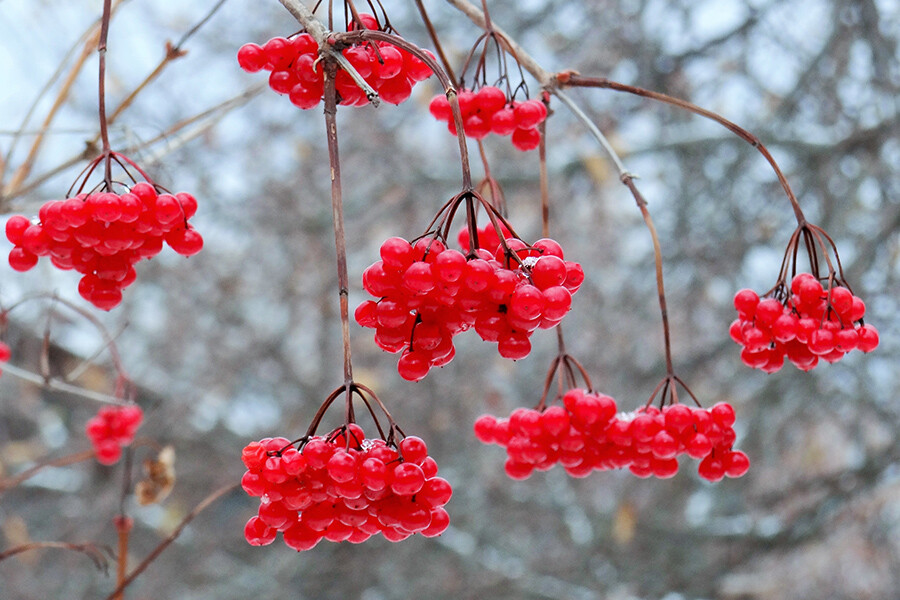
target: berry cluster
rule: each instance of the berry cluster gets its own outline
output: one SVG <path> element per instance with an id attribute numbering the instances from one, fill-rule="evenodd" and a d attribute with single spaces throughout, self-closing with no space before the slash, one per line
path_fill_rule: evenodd
<path id="1" fill-rule="evenodd" d="M 481 415 L 473 425 L 476 437 L 485 444 L 493 443 L 507 448 L 505 471 L 512 479 L 526 479 L 536 470 L 547 470 L 559 462 L 572 477 L 585 477 L 593 470 L 609 470 L 627 467 L 636 476 L 666 478 L 674 476 L 678 470 L 677 456 L 684 454 L 701 461 L 698 469 L 700 477 L 716 482 L 725 476 L 740 477 L 749 469 L 749 460 L 743 452 L 733 450 L 735 412 L 728 403 L 718 403 L 710 409 L 691 408 L 681 404 L 666 405 L 662 410 L 652 406 L 632 413 L 617 413 L 616 401 L 608 396 L 573 388 L 564 395 L 563 406 L 552 406 L 543 411 L 521 408 L 514 410 L 508 419 L 499 419 L 490 415 Z"/>
<path id="2" fill-rule="evenodd" d="M 288 39 L 280 37 L 272 38 L 262 46 L 252 43 L 246 44 L 238 50 L 237 57 L 240 67 L 248 72 L 270 71 L 269 86 L 275 92 L 288 95 L 290 102 L 302 109 L 315 108 L 322 99 L 324 90 L 324 76 L 317 43 L 307 32 Z M 431 76 L 432 71 L 424 62 L 410 53 L 386 42 L 379 41 L 356 45 L 344 49 L 341 53 L 371 87 L 377 91 L 381 99 L 392 104 L 399 104 L 410 97 L 414 84 Z M 346 71 L 339 69 L 335 81 L 340 105 L 363 106 L 369 102 L 364 91 L 357 85 Z M 360 18 L 367 29 L 378 30 L 379 24 L 373 15 L 361 14 Z"/>
<path id="3" fill-rule="evenodd" d="M 79 294 L 98 308 L 109 311 L 121 302 L 123 289 L 135 281 L 136 275 L 133 265 L 142 259 L 149 259 L 160 252 L 165 241 L 176 253 L 186 256 L 194 255 L 202 249 L 203 237 L 187 222 L 197 211 L 197 201 L 191 194 L 182 192 L 177 194 L 158 193 L 152 184 L 141 182 L 133 185 L 129 191 L 118 194 L 107 192 L 83 193 L 68 199 L 46 202 L 39 210 L 39 223 L 34 224 L 22 215 L 11 216 L 6 225 L 6 237 L 16 247 L 9 253 L 9 263 L 14 270 L 26 271 L 35 266 L 40 256 L 48 256 L 55 267 L 65 270 L 75 270 L 83 275 L 78 286 Z"/>
<path id="4" fill-rule="evenodd" d="M 118 461 L 122 452 L 122 447 L 127 446 L 133 441 L 135 434 L 143 419 L 143 410 L 135 404 L 122 407 L 104 407 L 86 423 L 86 433 L 94 448 L 96 458 L 99 463 L 105 465 L 111 465 Z"/>
<path id="5" fill-rule="evenodd" d="M 783 367 L 785 357 L 800 370 L 807 371 L 813 369 L 821 359 L 832 363 L 838 361 L 847 353 L 855 349 L 870 352 L 878 346 L 879 338 L 876 328 L 862 322 L 865 312 L 865 303 L 845 287 L 834 286 L 827 290 L 811 273 L 801 273 L 792 278 L 790 292 L 783 301 L 775 298 L 760 298 L 754 291 L 747 289 L 737 292 L 733 301 L 739 317 L 730 325 L 730 337 L 742 346 L 741 359 L 747 366 L 772 374 Z"/>
<path id="6" fill-rule="evenodd" d="M 361 326 L 375 329 L 375 343 L 387 352 L 402 353 L 397 370 L 405 380 L 420 381 L 432 367 L 446 365 L 455 355 L 452 337 L 472 327 L 485 341 L 496 342 L 501 356 L 514 360 L 526 357 L 531 351 L 530 335 L 537 329 L 555 327 L 570 309 L 572 295 L 583 282 L 583 271 L 577 263 L 563 260 L 563 251 L 555 240 L 543 239 L 530 246 L 512 237 L 505 242 L 520 258 L 522 265 L 507 255 L 504 247 L 498 244 L 493 253 L 482 247 L 471 257 L 445 246 L 440 240 L 429 238 L 419 240 L 413 245 L 400 237 L 385 240 L 380 249 L 381 260 L 368 267 L 363 275 L 363 288 L 378 300 L 367 300 L 356 309 L 355 318 Z"/>
<path id="7" fill-rule="evenodd" d="M 537 126 L 545 120 L 547 115 L 547 107 L 540 101 L 535 99 L 519 102 L 509 99 L 501 89 L 493 86 L 485 86 L 476 91 L 463 89 L 458 92 L 458 99 L 465 136 L 476 139 L 482 139 L 493 133 L 502 136 L 510 135 L 513 146 L 521 151 L 528 151 L 537 148 L 540 142 L 540 135 Z M 429 110 L 437 120 L 447 122 L 449 131 L 453 134 L 457 133 L 449 101 L 445 95 L 436 95 L 430 103 Z"/>
<path id="8" fill-rule="evenodd" d="M 353 423 L 325 437 L 315 435 L 298 451 L 286 438 L 269 438 L 248 444 L 243 450 L 242 459 L 248 470 L 242 478 L 242 487 L 251 496 L 260 498 L 258 514 L 250 518 L 245 527 L 245 537 L 251 545 L 266 545 L 273 542 L 278 531 L 282 531 L 285 544 L 298 551 L 311 549 L 323 538 L 333 542 L 360 543 L 379 533 L 392 542 L 400 541 L 417 532 L 429 538 L 442 534 L 449 524 L 449 516 L 443 507 L 452 495 L 451 485 L 444 479 L 436 476 L 438 467 L 421 438 L 407 437 L 400 442 L 399 450 L 378 439 L 365 439 L 361 428 Z"/>

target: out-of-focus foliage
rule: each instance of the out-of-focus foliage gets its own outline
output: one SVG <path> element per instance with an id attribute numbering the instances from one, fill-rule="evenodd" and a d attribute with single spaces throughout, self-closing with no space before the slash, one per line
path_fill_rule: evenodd
<path id="1" fill-rule="evenodd" d="M 396 375 L 396 356 L 380 353 L 367 330 L 352 326 L 357 379 L 374 387 L 407 433 L 423 436 L 454 489 L 450 529 L 441 539 L 322 545 L 299 556 L 280 545 L 251 549 L 242 538 L 243 523 L 254 511 L 252 500 L 235 493 L 203 513 L 128 591 L 132 598 L 516 598 L 842 598 L 891 600 L 900 596 L 900 496 L 898 426 L 900 159 L 899 4 L 891 0 L 713 1 L 667 0 L 497 2 L 491 16 L 550 70 L 576 69 L 689 99 L 743 125 L 765 142 L 784 169 L 810 219 L 836 238 L 848 279 L 883 337 L 879 350 L 802 374 L 789 366 L 772 376 L 746 370 L 727 334 L 733 293 L 743 286 L 765 291 L 773 284 L 794 218 L 773 174 L 753 148 L 710 122 L 642 99 L 599 90 L 571 92 L 617 147 L 648 200 L 662 239 L 676 369 L 707 406 L 726 399 L 738 408 L 739 446 L 752 457 L 751 473 L 739 480 L 706 485 L 686 463 L 672 481 L 639 480 L 626 473 L 597 474 L 577 481 L 556 470 L 514 483 L 503 475 L 501 451 L 476 443 L 470 427 L 477 414 L 534 405 L 557 340 L 553 331 L 534 335 L 535 352 L 514 365 L 468 334 L 452 363 L 416 385 Z M 194 192 L 201 204 L 195 222 L 207 241 L 204 252 L 188 260 L 164 254 L 141 267 L 122 307 L 102 317 L 117 337 L 126 367 L 146 391 L 144 434 L 176 448 L 177 484 L 162 505 L 128 507 L 135 520 L 130 564 L 141 560 L 204 495 L 241 475 L 240 449 L 247 441 L 270 435 L 301 436 L 320 402 L 342 377 L 328 166 L 321 110 L 301 112 L 268 90 L 192 139 L 134 155 L 163 186 Z M 547 125 L 553 234 L 588 273 L 564 327 L 569 350 L 587 365 L 597 387 L 628 408 L 642 405 L 665 372 L 650 239 L 630 196 L 595 142 L 560 104 Z M 403 105 L 338 111 L 353 306 L 364 299 L 359 280 L 384 237 L 415 237 L 460 185 L 457 142 L 425 110 L 436 85 L 432 80 Z M 262 81 L 238 69 L 234 56 L 240 44 L 295 32 L 298 26 L 279 4 L 231 0 L 187 44 L 188 55 L 169 66 L 112 128 L 114 147 L 135 144 Z M 114 543 L 121 472 L 82 464 L 53 470 L 0 496 L 0 549 L 32 539 Z M 99 10 L 97 2 L 51 3 L 0 1 L 0 149 L 3 153 L 34 97 Z M 88 448 L 82 430 L 95 405 L 60 394 L 40 392 L 5 375 L 0 381 L 0 475 L 14 473 L 42 457 Z M 113 105 L 146 76 L 162 55 L 164 42 L 185 33 L 214 4 L 130 0 L 111 23 L 108 91 Z M 111 581 L 90 570 L 83 556 L 38 552 L 0 563 L 1 598 L 99 598 L 111 591 Z M 537 153 L 519 154 L 504 140 L 486 141 L 491 170 L 504 187 L 513 224 L 527 237 L 541 237 Z M 91 58 L 34 167 L 38 175 L 79 153 L 96 130 L 95 58 Z M 75 278 L 44 266 L 24 275 L 0 269 L 0 300 L 7 304 L 36 289 L 74 297 Z M 479 30 L 451 7 L 436 1 L 426 3 L 457 69 Z M 14 362 L 36 369 L 45 318 L 23 310 L 10 325 Z M 4 204 L 2 210 L 35 213 L 41 202 L 63 196 L 78 165 Z M 75 320 L 53 322 L 54 341 L 67 352 L 90 357 L 99 342 Z M 429 46 L 412 3 L 386 2 L 393 22 L 407 39 Z M 32 138 L 24 136 L 12 156 L 11 171 L 20 163 Z"/>

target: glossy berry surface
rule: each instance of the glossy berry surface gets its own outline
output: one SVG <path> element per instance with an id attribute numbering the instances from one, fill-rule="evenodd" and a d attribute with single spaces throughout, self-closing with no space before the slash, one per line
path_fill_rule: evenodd
<path id="1" fill-rule="evenodd" d="M 121 407 L 104 407 L 86 423 L 86 433 L 94 449 L 97 461 L 104 465 L 111 465 L 117 462 L 121 456 L 122 448 L 131 444 L 138 429 L 143 419 L 143 410 L 135 404 Z"/>
<path id="2" fill-rule="evenodd" d="M 536 127 L 545 120 L 547 115 L 547 107 L 540 101 L 535 99 L 519 102 L 509 99 L 501 89 L 493 86 L 484 86 L 477 90 L 461 89 L 458 94 L 458 98 L 465 136 L 475 139 L 482 139 L 492 134 L 503 136 L 510 135 L 513 146 L 521 151 L 528 151 L 537 148 L 540 142 L 540 134 Z M 447 123 L 450 133 L 456 135 L 456 126 L 452 114 L 450 102 L 445 95 L 436 95 L 429 104 L 429 111 L 436 119 Z"/>
<path id="3" fill-rule="evenodd" d="M 178 254 L 190 256 L 202 250 L 203 239 L 188 221 L 197 211 L 197 201 L 192 195 L 184 192 L 176 194 L 160 193 L 149 183 L 141 182 L 133 185 L 131 189 L 122 193 L 96 192 L 48 202 L 40 207 L 37 224 L 20 215 L 12 216 L 7 223 L 6 238 L 15 245 L 9 254 L 9 263 L 14 270 L 27 271 L 36 265 L 39 257 L 47 256 L 54 266 L 62 270 L 74 270 L 82 275 L 78 285 L 80 295 L 99 309 L 110 310 L 122 301 L 122 290 L 136 280 L 135 264 L 141 260 L 152 258 L 167 244 Z"/>
<path id="4" fill-rule="evenodd" d="M 237 59 L 241 68 L 248 72 L 269 71 L 269 88 L 280 94 L 286 95 L 295 106 L 305 110 L 318 106 L 322 100 L 324 91 L 324 76 L 317 43 L 309 33 L 302 33 L 290 38 L 275 37 L 262 45 L 247 43 L 238 50 Z M 392 104 L 399 104 L 408 99 L 415 84 L 430 77 L 431 69 L 419 58 L 387 42 L 374 41 L 342 49 L 342 54 L 361 76 L 378 94 L 381 99 Z M 338 70 L 335 81 L 339 105 L 362 106 L 370 103 L 366 95 L 345 70 Z M 361 13 L 360 17 L 367 29 L 380 30 L 379 24 L 372 15 Z M 355 24 L 351 23 L 347 30 L 352 30 Z"/>
<path id="5" fill-rule="evenodd" d="M 285 545 L 299 551 L 311 549 L 321 541 L 360 543 L 379 533 L 393 543 L 417 533 L 429 538 L 442 534 L 450 523 L 444 506 L 452 497 L 452 488 L 446 480 L 437 476 L 437 467 L 421 438 L 408 437 L 401 441 L 399 448 L 389 445 L 381 439 L 367 439 L 359 426 L 351 424 L 326 436 L 313 436 L 299 451 L 285 438 L 268 438 L 248 444 L 242 451 L 242 460 L 247 470 L 242 479 L 242 486 L 247 494 L 260 499 L 257 515 L 250 518 L 244 529 L 245 538 L 252 545 L 272 544 L 280 531 Z"/>
<path id="6" fill-rule="evenodd" d="M 865 303 L 846 288 L 836 286 L 828 290 L 810 273 L 800 273 L 793 278 L 790 285 L 790 294 L 782 301 L 772 298 L 761 298 L 750 289 L 738 291 L 734 298 L 734 305 L 739 317 L 731 324 L 729 331 L 731 338 L 742 347 L 741 359 L 747 366 L 771 373 L 780 370 L 786 359 L 800 370 L 808 371 L 816 367 L 820 361 L 836 362 L 855 349 L 867 352 L 874 350 L 879 342 L 878 330 L 873 326 L 862 322 L 865 312 Z"/>
<path id="7" fill-rule="evenodd" d="M 493 226 L 477 231 L 479 250 L 466 253 L 447 248 L 440 240 L 422 239 L 414 245 L 401 238 L 390 238 L 381 245 L 381 260 L 368 267 L 363 275 L 363 287 L 376 299 L 364 302 L 356 310 L 355 317 L 360 326 L 375 329 L 375 343 L 385 351 L 401 354 L 398 364 L 399 375 L 410 381 L 420 381 L 432 368 L 446 365 L 455 355 L 453 337 L 472 328 L 485 341 L 496 343 L 501 356 L 514 360 L 528 356 L 531 350 L 530 336 L 535 330 L 555 327 L 570 310 L 572 298 L 584 278 L 579 264 L 563 260 L 561 247 L 553 240 L 540 240 L 530 247 L 520 240 L 512 238 L 505 240 L 512 253 L 508 257 Z M 468 234 L 463 242 L 469 244 Z"/>
<path id="8" fill-rule="evenodd" d="M 505 473 L 513 479 L 526 479 L 535 471 L 545 471 L 559 463 L 572 477 L 585 477 L 592 472 L 626 468 L 639 477 L 670 478 L 679 471 L 677 457 L 683 454 L 700 461 L 698 472 L 702 478 L 713 481 L 727 477 L 741 477 L 749 468 L 749 460 L 745 454 L 732 448 L 735 439 L 733 407 L 726 403 L 719 403 L 709 409 L 691 408 L 681 404 L 668 405 L 661 410 L 653 406 L 630 413 L 618 412 L 615 400 L 608 396 L 573 388 L 564 395 L 563 406 L 552 406 L 543 411 L 521 408 L 514 410 L 507 419 L 482 414 L 474 424 L 475 435 L 482 443 L 499 445 L 507 450 Z"/>

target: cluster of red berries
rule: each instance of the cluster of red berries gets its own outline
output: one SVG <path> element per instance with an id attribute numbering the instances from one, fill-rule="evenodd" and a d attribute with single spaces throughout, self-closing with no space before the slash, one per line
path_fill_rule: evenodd
<path id="1" fill-rule="evenodd" d="M 855 349 L 867 352 L 874 350 L 880 341 L 876 327 L 861 322 L 865 313 L 865 303 L 845 287 L 835 286 L 828 290 L 810 273 L 801 273 L 792 278 L 789 295 L 782 301 L 772 297 L 761 299 L 754 291 L 747 289 L 736 292 L 734 304 L 739 316 L 730 326 L 730 337 L 742 346 L 741 359 L 747 366 L 772 374 L 783 367 L 785 357 L 799 369 L 806 371 L 813 369 L 821 359 L 832 363 L 838 361 L 847 353 Z"/>
<path id="2" fill-rule="evenodd" d="M 540 135 L 537 126 L 545 120 L 547 115 L 547 107 L 540 101 L 535 99 L 519 102 L 509 99 L 502 90 L 494 86 L 483 86 L 477 92 L 463 88 L 458 94 L 458 99 L 465 136 L 476 139 L 483 139 L 492 133 L 502 136 L 510 135 L 513 146 L 521 151 L 528 151 L 537 148 L 540 142 Z M 457 133 L 449 101 L 445 95 L 436 95 L 430 103 L 429 110 L 437 120 L 447 122 L 449 131 L 453 134 Z"/>
<path id="3" fill-rule="evenodd" d="M 16 247 L 9 253 L 9 263 L 14 270 L 27 271 L 35 266 L 40 256 L 49 256 L 53 265 L 64 270 L 75 270 L 83 275 L 77 287 L 80 295 L 99 309 L 110 310 L 121 302 L 123 289 L 135 281 L 136 275 L 133 265 L 142 259 L 149 259 L 160 252 L 165 241 L 177 254 L 188 256 L 198 253 L 203 247 L 203 237 L 187 222 L 197 211 L 197 200 L 190 193 L 160 194 L 150 183 L 140 182 L 121 194 L 107 192 L 83 193 L 68 199 L 47 202 L 39 209 L 37 225 L 20 215 L 13 216 L 6 222 L 6 237 Z"/>
<path id="4" fill-rule="evenodd" d="M 591 471 L 627 468 L 636 476 L 666 478 L 674 476 L 678 470 L 677 456 L 684 454 L 700 461 L 698 471 L 701 478 L 716 482 L 725 476 L 740 477 L 749 469 L 749 460 L 743 452 L 733 450 L 735 413 L 728 403 L 719 403 L 709 409 L 691 408 L 681 404 L 666 405 L 662 410 L 652 406 L 632 413 L 617 413 L 616 401 L 608 396 L 573 388 L 564 395 L 563 406 L 552 406 L 543 411 L 521 408 L 514 410 L 507 420 L 484 414 L 475 421 L 474 428 L 476 437 L 485 444 L 493 443 L 507 448 L 505 471 L 512 479 L 526 479 L 536 470 L 547 470 L 559 462 L 572 477 L 586 477 Z"/>
<path id="5" fill-rule="evenodd" d="M 272 38 L 262 46 L 252 43 L 246 44 L 238 50 L 237 57 L 240 67 L 248 72 L 270 71 L 269 86 L 275 92 L 288 95 L 290 102 L 302 109 L 315 108 L 322 99 L 324 90 L 324 76 L 317 43 L 307 32 L 288 39 L 280 37 Z M 350 46 L 341 52 L 347 60 L 384 101 L 398 105 L 409 97 L 415 84 L 431 76 L 432 71 L 421 59 L 389 43 L 380 41 Z M 334 83 L 342 105 L 360 106 L 368 104 L 368 98 L 346 71 L 339 69 Z M 373 15 L 361 14 L 360 18 L 367 29 L 378 30 L 379 24 Z M 351 23 L 349 30 L 353 29 L 355 24 Z"/>
<path id="6" fill-rule="evenodd" d="M 130 445 L 143 419 L 143 410 L 135 404 L 122 407 L 104 407 L 86 423 L 86 433 L 94 448 L 96 458 L 99 463 L 105 465 L 111 465 L 117 462 L 121 456 L 123 447 Z"/>
<path id="7" fill-rule="evenodd" d="M 323 539 L 336 542 L 360 543 L 379 533 L 391 542 L 398 542 L 417 532 L 429 538 L 442 534 L 449 524 L 449 516 L 443 507 L 452 495 L 451 485 L 444 479 L 436 476 L 438 469 L 436 462 L 428 454 L 426 444 L 419 437 L 406 437 L 399 443 L 399 450 L 378 439 L 366 439 L 361 428 L 351 423 L 343 433 L 339 430 L 326 437 L 314 436 L 298 451 L 286 438 L 268 438 L 248 444 L 243 450 L 242 459 L 248 470 L 242 478 L 242 487 L 251 496 L 260 498 L 258 514 L 250 518 L 245 527 L 245 537 L 250 544 L 259 546 L 272 543 L 278 531 L 282 532 L 285 545 L 299 551 L 311 549 Z"/>
<path id="8" fill-rule="evenodd" d="M 8 362 L 11 357 L 11 350 L 9 346 L 4 342 L 0 340 L 0 363 L 4 363 Z M 0 369 L 0 374 L 2 374 L 2 369 Z"/>
<path id="9" fill-rule="evenodd" d="M 363 272 L 363 288 L 378 300 L 367 300 L 356 309 L 355 318 L 361 326 L 375 329 L 375 343 L 387 352 L 402 353 L 397 370 L 404 379 L 418 381 L 425 377 L 431 368 L 447 364 L 455 355 L 452 337 L 472 327 L 485 341 L 496 342 L 501 356 L 514 360 L 526 357 L 531 351 L 530 335 L 538 328 L 551 328 L 557 325 L 570 309 L 572 296 L 582 283 L 584 276 L 579 264 L 563 260 L 563 251 L 555 240 L 543 239 L 529 247 L 519 239 L 506 239 L 509 249 L 520 257 L 521 264 L 506 254 L 506 250 L 498 244 L 493 253 L 482 247 L 472 257 L 445 246 L 440 240 L 428 238 L 418 240 L 414 246 L 398 236 L 385 241 L 380 248 L 381 259 Z"/>

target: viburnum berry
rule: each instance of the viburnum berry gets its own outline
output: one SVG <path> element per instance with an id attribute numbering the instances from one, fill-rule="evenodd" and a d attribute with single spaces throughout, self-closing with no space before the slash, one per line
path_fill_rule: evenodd
<path id="1" fill-rule="evenodd" d="M 86 434 L 94 447 L 95 455 L 98 462 L 104 465 L 111 465 L 118 461 L 121 455 L 123 447 L 130 445 L 143 419 L 143 411 L 138 405 L 129 405 L 120 407 L 104 407 L 86 423 Z"/>
<path id="2" fill-rule="evenodd" d="M 483 139 L 492 133 L 503 136 L 512 134 L 511 140 L 514 147 L 522 151 L 527 151 L 538 147 L 540 140 L 540 134 L 536 127 L 545 120 L 547 115 L 547 107 L 540 101 L 535 99 L 518 102 L 508 98 L 502 90 L 494 86 L 484 86 L 477 90 L 461 89 L 458 93 L 458 99 L 465 136 L 475 139 Z M 429 104 L 429 111 L 436 119 L 447 123 L 450 132 L 456 136 L 456 127 L 449 102 L 445 95 L 436 95 Z"/>
<path id="3" fill-rule="evenodd" d="M 305 110 L 318 106 L 324 95 L 324 72 L 320 62 L 318 44 L 309 33 L 301 33 L 291 38 L 274 37 L 261 46 L 254 43 L 245 44 L 237 52 L 238 65 L 247 72 L 269 71 L 269 86 L 273 91 L 287 96 L 294 105 Z M 387 42 L 369 41 L 343 48 L 342 54 L 364 80 L 378 92 L 380 98 L 391 104 L 399 104 L 409 98 L 415 84 L 430 77 L 432 73 L 426 63 L 414 55 Z M 334 82 L 340 105 L 361 106 L 370 103 L 365 93 L 345 71 L 339 69 Z M 377 19 L 370 14 L 359 14 L 367 29 L 380 30 Z M 355 29 L 355 23 L 351 22 L 347 31 Z"/>
<path id="4" fill-rule="evenodd" d="M 82 275 L 78 288 L 79 294 L 98 308 L 109 311 L 121 302 L 123 289 L 136 280 L 134 265 L 141 260 L 153 257 L 162 250 L 164 242 L 180 255 L 190 256 L 202 250 L 203 238 L 188 221 L 197 211 L 197 201 L 191 194 L 183 192 L 177 194 L 159 193 L 151 183 L 138 182 L 129 190 L 118 194 L 109 192 L 82 193 L 68 199 L 50 201 L 40 207 L 38 215 L 39 222 L 33 223 L 19 214 L 7 220 L 6 237 L 14 246 L 9 255 L 9 264 L 16 271 L 27 271 L 36 265 L 40 256 L 48 256 L 54 266 L 63 270 L 74 270 Z"/>
<path id="5" fill-rule="evenodd" d="M 0 364 L 8 362 L 10 359 L 12 354 L 9 345 L 2 341 L 0 341 Z M 0 369 L 0 375 L 2 375 L 2 369 Z"/>
<path id="6" fill-rule="evenodd" d="M 421 438 L 409 437 L 401 441 L 399 448 L 380 439 L 367 439 L 359 425 L 350 424 L 325 436 L 313 436 L 298 450 L 285 438 L 268 438 L 247 444 L 242 453 L 242 460 L 247 469 L 242 479 L 242 487 L 248 495 L 260 498 L 257 514 L 249 519 L 243 532 L 250 545 L 266 545 L 273 542 L 281 531 L 285 545 L 298 551 L 311 549 L 321 541 L 360 543 L 379 533 L 391 541 L 399 541 L 415 533 L 430 537 L 441 535 L 449 525 L 449 517 L 443 507 L 452 497 L 452 488 L 446 480 L 437 476 L 437 467 Z"/>
<path id="7" fill-rule="evenodd" d="M 738 291 L 734 298 L 734 305 L 739 317 L 729 327 L 729 336 L 742 347 L 741 360 L 748 366 L 770 373 L 780 370 L 786 358 L 799 369 L 809 371 L 821 361 L 835 362 L 854 349 L 870 352 L 878 346 L 878 333 L 874 326 L 862 322 L 865 312 L 865 303 L 847 288 L 835 285 L 828 290 L 810 273 L 800 273 L 793 278 L 789 287 L 790 293 L 780 300 L 775 298 L 761 298 L 750 289 Z"/>
<path id="8" fill-rule="evenodd" d="M 477 230 L 479 250 L 468 254 L 446 247 L 440 240 L 423 238 L 414 244 L 397 237 L 386 239 L 380 250 L 381 259 L 363 272 L 363 287 L 376 299 L 363 302 L 355 311 L 356 320 L 361 326 L 375 329 L 375 343 L 385 351 L 399 353 L 398 372 L 407 381 L 420 381 L 433 368 L 447 364 L 456 355 L 452 338 L 472 327 L 484 341 L 496 342 L 500 356 L 514 360 L 525 358 L 531 351 L 530 335 L 536 330 L 554 328 L 570 310 L 572 297 L 583 281 L 583 272 L 578 264 L 564 259 L 561 247 L 554 240 L 540 240 L 532 246 L 510 236 L 504 241 L 512 254 L 508 256 L 493 225 Z M 465 247 L 470 244 L 469 236 L 460 234 L 459 240 Z M 504 235 L 511 235 L 503 226 Z"/>
<path id="9" fill-rule="evenodd" d="M 749 458 L 742 452 L 734 450 L 734 410 L 728 403 L 719 403 L 709 409 L 691 408 L 677 403 L 661 408 L 651 407 L 630 413 L 617 412 L 615 400 L 608 396 L 579 389 L 571 389 L 563 396 L 563 406 L 551 406 L 542 411 L 518 408 L 506 420 L 483 414 L 474 423 L 476 438 L 483 443 L 501 445 L 508 454 L 503 470 L 513 479 L 525 479 L 535 471 L 547 470 L 560 463 L 570 476 L 583 477 L 594 471 L 628 468 L 635 476 L 665 478 L 674 476 L 678 470 L 677 457 L 683 454 L 701 461 L 697 471 L 704 479 L 715 481 L 725 477 L 741 477 L 749 468 Z"/>

